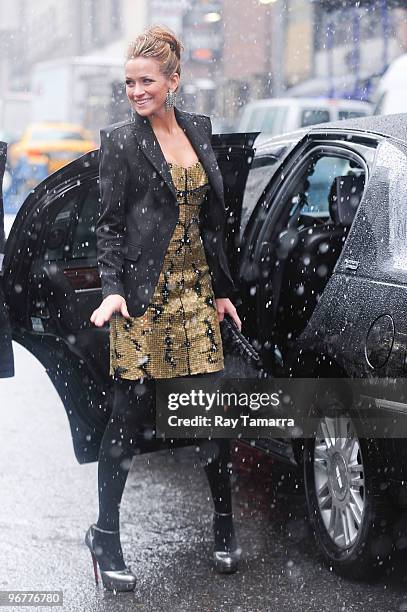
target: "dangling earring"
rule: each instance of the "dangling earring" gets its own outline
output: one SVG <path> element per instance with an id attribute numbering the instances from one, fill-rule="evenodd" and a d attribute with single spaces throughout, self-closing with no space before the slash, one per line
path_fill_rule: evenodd
<path id="1" fill-rule="evenodd" d="M 174 107 L 175 103 L 176 96 L 176 92 L 168 90 L 165 100 L 165 113 L 169 110 Z"/>

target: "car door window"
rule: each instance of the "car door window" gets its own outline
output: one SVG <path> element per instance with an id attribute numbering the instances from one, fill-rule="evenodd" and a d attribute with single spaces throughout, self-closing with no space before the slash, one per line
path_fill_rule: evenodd
<path id="1" fill-rule="evenodd" d="M 330 120 L 330 115 L 328 110 L 318 109 L 304 109 L 301 114 L 301 127 L 305 127 L 316 124 L 320 123 L 329 122 Z"/>
<path id="2" fill-rule="evenodd" d="M 351 119 L 356 118 L 363 117 L 367 115 L 367 112 L 360 110 L 362 111 L 350 110 L 339 110 L 338 115 L 339 120 Z"/>
<path id="3" fill-rule="evenodd" d="M 57 210 L 55 216 L 49 225 L 47 234 L 44 241 L 45 247 L 44 260 L 61 260 L 66 259 L 70 250 L 69 240 L 70 232 L 73 222 L 74 213 L 79 205 L 81 197 L 77 190 L 63 200 L 59 200 L 55 206 Z"/>
<path id="4" fill-rule="evenodd" d="M 88 192 L 81 209 L 78 215 L 76 224 L 73 232 L 71 254 L 72 259 L 96 259 L 97 254 L 96 239 L 96 224 L 99 213 L 99 191 L 97 187 L 93 186 Z"/>
<path id="5" fill-rule="evenodd" d="M 44 260 L 63 260 L 96 259 L 96 238 L 95 229 L 97 217 L 99 213 L 99 190 L 96 182 L 92 182 L 86 190 L 82 185 L 80 189 L 75 189 L 67 196 L 55 203 L 56 211 L 55 216 L 51 223 L 45 239 L 45 245 Z"/>
<path id="6" fill-rule="evenodd" d="M 301 214 L 311 215 L 317 217 L 329 217 L 329 194 L 333 181 L 336 176 L 341 176 L 346 175 L 350 172 L 349 161 L 343 158 L 333 157 L 321 157 L 315 161 L 315 163 L 307 176 L 307 187 L 304 192 L 303 205 L 301 209 Z"/>
<path id="7" fill-rule="evenodd" d="M 338 197 L 334 190 L 341 188 L 344 193 L 342 199 L 347 201 L 342 202 L 344 208 L 350 196 L 345 190 L 350 178 L 354 177 L 355 186 L 348 187 L 353 190 L 359 204 L 363 192 L 364 178 L 364 170 L 360 165 L 352 160 L 341 156 L 329 155 L 317 155 L 308 160 L 301 172 L 291 179 L 291 187 L 286 196 L 286 211 L 289 211 L 289 223 L 292 228 L 295 224 L 290 217 L 296 216 L 298 224 L 308 224 L 313 222 L 340 224 L 334 200 Z M 338 186 L 337 179 L 343 178 L 342 185 Z M 355 207 L 353 215 L 357 212 Z"/>
<path id="8" fill-rule="evenodd" d="M 375 163 L 360 213 L 355 223 L 355 232 L 351 233 L 347 242 L 344 256 L 359 261 L 358 274 L 384 282 L 390 282 L 407 285 L 407 209 L 406 205 L 407 193 L 406 187 L 407 161 L 407 151 L 404 147 L 387 140 L 380 144 L 376 156 Z"/>
<path id="9" fill-rule="evenodd" d="M 280 145 L 268 151 L 267 154 L 260 155 L 254 159 L 247 178 L 243 200 L 240 230 L 240 236 L 242 237 L 254 208 L 260 199 L 275 172 L 288 150 L 288 146 Z"/>

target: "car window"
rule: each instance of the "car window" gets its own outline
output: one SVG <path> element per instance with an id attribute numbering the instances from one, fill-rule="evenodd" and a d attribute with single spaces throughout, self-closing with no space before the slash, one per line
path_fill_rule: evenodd
<path id="1" fill-rule="evenodd" d="M 323 222 L 337 222 L 332 217 L 332 208 L 338 189 L 342 188 L 345 199 L 349 199 L 345 189 L 352 189 L 352 186 L 338 185 L 337 180 L 346 179 L 341 182 L 348 184 L 352 176 L 356 185 L 355 202 L 359 203 L 361 195 L 359 185 L 364 183 L 363 178 L 361 183 L 359 177 L 364 177 L 364 171 L 360 166 L 351 160 L 339 156 L 318 154 L 310 159 L 306 165 L 295 175 L 290 178 L 290 188 L 285 198 L 286 206 L 290 216 L 298 219 L 299 224 L 308 219 Z M 352 213 L 356 213 L 356 207 Z"/>
<path id="2" fill-rule="evenodd" d="M 382 114 L 384 108 L 388 97 L 387 93 L 383 93 L 380 97 L 373 112 L 374 115 L 378 115 Z"/>
<path id="3" fill-rule="evenodd" d="M 99 214 L 99 190 L 97 182 L 93 182 L 86 188 L 76 189 L 62 200 L 55 203 L 56 211 L 55 217 L 51 223 L 45 239 L 45 245 L 44 260 L 71 260 L 96 258 L 96 236 L 95 231 L 96 221 Z"/>
<path id="4" fill-rule="evenodd" d="M 48 130 L 33 130 L 30 135 L 30 140 L 42 142 L 46 141 L 71 140 L 84 140 L 83 136 L 80 132 L 74 131 L 67 131 L 47 129 Z"/>
<path id="5" fill-rule="evenodd" d="M 255 157 L 247 178 L 243 199 L 240 231 L 240 235 L 242 236 L 252 213 L 262 194 L 265 190 L 275 172 L 288 150 L 288 146 L 280 146 L 276 147 L 266 154 Z"/>
<path id="6" fill-rule="evenodd" d="M 361 111 L 351 110 L 339 110 L 338 115 L 339 120 L 350 119 L 361 117 L 365 117 L 367 114 L 367 112 L 360 110 Z"/>
<path id="7" fill-rule="evenodd" d="M 353 229 L 346 244 L 344 257 L 358 262 L 357 274 L 362 277 L 375 279 L 380 282 L 401 284 L 407 287 L 407 190 L 406 186 L 407 164 L 407 149 L 389 139 L 385 139 L 378 146 L 369 182 Z"/>
<path id="8" fill-rule="evenodd" d="M 307 126 L 330 121 L 330 114 L 328 110 L 318 109 L 304 109 L 301 114 L 301 127 L 307 127 Z"/>
<path id="9" fill-rule="evenodd" d="M 69 242 L 69 234 L 73 219 L 74 211 L 77 209 L 79 192 L 77 191 L 65 199 L 62 207 L 57 212 L 52 222 L 49 226 L 45 239 L 45 245 L 44 260 L 62 260 L 67 257 L 70 249 Z M 60 200 L 56 206 L 61 203 Z"/>
<path id="10" fill-rule="evenodd" d="M 247 131 L 257 131 L 269 134 L 280 134 L 283 130 L 283 124 L 287 109 L 283 107 L 262 107 L 254 108 L 251 112 L 244 128 Z"/>
<path id="11" fill-rule="evenodd" d="M 301 213 L 321 217 L 329 217 L 329 195 L 334 179 L 338 176 L 346 175 L 350 172 L 349 161 L 343 158 L 335 157 L 320 157 L 312 167 L 307 177 L 307 188 L 304 193 L 304 199 L 305 203 L 301 209 Z"/>
<path id="12" fill-rule="evenodd" d="M 71 258 L 76 259 L 87 258 L 85 259 L 96 258 L 97 253 L 96 244 L 96 234 L 95 232 L 97 219 L 99 214 L 99 190 L 96 184 L 88 193 L 84 201 L 75 226 L 72 237 Z"/>
<path id="13" fill-rule="evenodd" d="M 407 172 L 407 151 L 402 147 L 385 140 L 379 147 L 375 162 L 375 166 L 358 220 L 357 230 L 349 247 L 350 257 L 360 260 L 359 272 L 368 276 L 383 280 L 407 284 L 407 212 L 406 201 L 407 197 L 405 176 Z"/>
<path id="14" fill-rule="evenodd" d="M 278 134 L 284 131 L 284 121 L 287 111 L 287 109 L 283 107 L 277 107 L 279 108 L 268 109 L 263 118 L 263 121 L 261 127 L 261 132 L 269 134 Z"/>

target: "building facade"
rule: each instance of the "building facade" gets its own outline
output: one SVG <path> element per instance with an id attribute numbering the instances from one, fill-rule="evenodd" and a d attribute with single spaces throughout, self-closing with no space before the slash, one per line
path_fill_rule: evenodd
<path id="1" fill-rule="evenodd" d="M 100 64 L 100 70 L 90 69 L 88 75 L 82 76 L 82 87 L 86 85 L 84 119 L 94 130 L 99 122 L 115 122 L 129 115 L 129 106 L 125 97 L 123 68 L 128 43 L 150 23 L 166 24 L 180 37 L 185 47 L 182 64 L 181 90 L 176 104 L 185 109 L 210 114 L 233 127 L 245 103 L 254 99 L 287 95 L 326 95 L 341 97 L 370 98 L 376 80 L 391 60 L 407 49 L 407 12 L 401 0 L 344 0 L 340 6 L 333 0 L 40 0 L 34 3 L 27 0 L 0 1 L 0 91 L 29 91 L 35 66 L 42 62 L 64 58 L 86 58 L 90 66 Z"/>
<path id="2" fill-rule="evenodd" d="M 362 0 L 358 3 L 349 1 L 340 5 L 329 0 L 315 0 L 309 3 L 313 5 L 313 69 L 309 79 L 290 90 L 294 95 L 324 95 L 332 97 L 343 97 L 369 100 L 373 96 L 377 80 L 392 60 L 404 51 L 407 14 L 405 9 L 401 9 L 398 0 Z"/>
<path id="3" fill-rule="evenodd" d="M 81 114 L 80 121 L 96 133 L 99 125 L 121 119 L 129 111 L 124 102 L 124 76 L 123 72 L 127 43 L 146 25 L 148 17 L 148 0 L 38 0 L 34 3 L 27 0 L 15 0 L 11 3 L 0 0 L 0 43 L 4 47 L 0 64 L 0 86 L 4 92 L 31 92 L 34 98 L 53 86 L 53 63 L 63 66 L 54 87 L 63 80 L 64 64 L 74 66 L 73 70 L 80 76 L 69 85 L 73 96 L 80 97 Z M 33 111 L 30 120 L 44 120 Z M 38 66 L 44 67 L 43 72 Z M 38 109 L 38 105 L 31 106 Z M 54 114 L 58 115 L 57 108 Z"/>

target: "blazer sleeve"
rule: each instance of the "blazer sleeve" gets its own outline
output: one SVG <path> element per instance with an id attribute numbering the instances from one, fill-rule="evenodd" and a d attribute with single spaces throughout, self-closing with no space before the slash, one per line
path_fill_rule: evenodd
<path id="1" fill-rule="evenodd" d="M 99 171 L 100 203 L 100 214 L 96 225 L 97 247 L 97 261 L 102 287 L 102 294 L 104 298 L 112 294 L 118 294 L 125 297 L 122 280 L 123 262 L 123 244 L 125 229 L 125 203 L 129 178 L 128 166 L 123 151 L 123 145 L 120 141 L 120 132 L 116 129 L 110 130 L 106 128 L 100 130 Z"/>
<path id="2" fill-rule="evenodd" d="M 216 197 L 212 189 L 210 189 L 207 205 L 204 209 L 201 218 L 201 223 L 204 245 L 212 280 L 212 284 L 215 298 L 228 298 L 233 300 L 237 292 L 231 274 L 225 250 L 226 209 L 223 200 L 220 205 L 214 206 L 213 198 Z M 210 117 L 203 115 L 207 136 L 211 141 L 212 133 L 212 126 Z M 215 216 L 214 210 L 218 211 Z"/>

